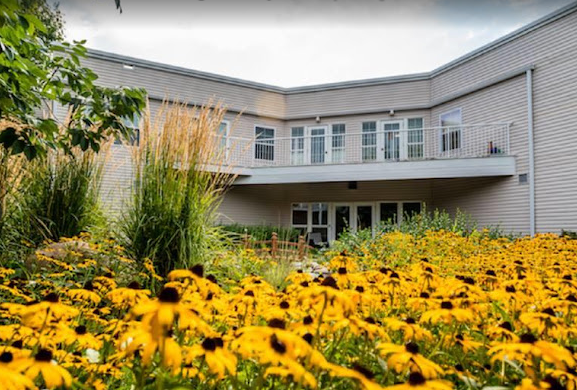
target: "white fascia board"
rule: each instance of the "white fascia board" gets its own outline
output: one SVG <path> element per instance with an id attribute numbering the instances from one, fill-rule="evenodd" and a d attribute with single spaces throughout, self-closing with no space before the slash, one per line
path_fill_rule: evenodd
<path id="1" fill-rule="evenodd" d="M 403 162 L 390 162 L 326 165 L 283 167 L 263 167 L 247 169 L 235 181 L 234 185 L 273 184 L 329 182 L 358 181 L 430 179 L 470 177 L 507 176 L 516 174 L 515 156 L 496 156 L 494 157 L 432 160 Z"/>

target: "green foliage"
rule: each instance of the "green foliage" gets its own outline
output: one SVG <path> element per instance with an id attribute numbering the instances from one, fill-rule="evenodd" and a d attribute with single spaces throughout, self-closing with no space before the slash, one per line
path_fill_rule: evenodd
<path id="1" fill-rule="evenodd" d="M 251 240 L 260 241 L 270 240 L 272 237 L 272 233 L 276 232 L 280 241 L 288 241 L 297 242 L 300 234 L 298 229 L 267 225 L 251 225 L 231 224 L 229 225 L 222 225 L 222 227 L 225 231 L 233 233 L 238 238 L 242 238 L 245 234 L 249 235 Z"/>
<path id="2" fill-rule="evenodd" d="M 102 142 L 109 137 L 130 137 L 131 130 L 124 125 L 122 117 L 131 117 L 145 107 L 145 91 L 141 89 L 121 88 L 105 88 L 95 84 L 96 74 L 80 64 L 86 54 L 84 42 L 68 43 L 53 39 L 59 26 L 48 26 L 30 11 L 38 12 L 37 2 L 18 0 L 3 0 L 0 5 L 0 119 L 12 119 L 26 126 L 0 128 L 0 144 L 12 154 L 24 154 L 30 161 L 39 155 L 46 155 L 49 149 L 59 149 L 71 154 L 73 147 L 78 146 L 84 151 L 90 149 L 98 151 Z M 52 118 L 39 118 L 39 112 L 51 110 L 51 101 L 72 109 L 71 118 L 65 125 L 65 131 L 59 131 L 58 123 Z"/>

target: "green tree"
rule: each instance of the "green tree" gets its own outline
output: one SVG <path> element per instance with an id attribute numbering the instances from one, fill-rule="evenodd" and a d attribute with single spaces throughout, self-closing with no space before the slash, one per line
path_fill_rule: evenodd
<path id="1" fill-rule="evenodd" d="M 0 4 L 0 119 L 12 119 L 25 125 L 20 128 L 10 127 L 0 128 L 0 143 L 10 155 L 23 153 L 30 160 L 39 155 L 45 155 L 49 149 L 59 149 L 68 152 L 77 146 L 84 150 L 90 149 L 98 151 L 103 140 L 112 137 L 130 138 L 131 130 L 124 125 L 123 118 L 139 113 L 145 106 L 145 90 L 132 88 L 108 88 L 96 85 L 97 75 L 87 67 L 82 66 L 81 61 L 86 55 L 85 41 L 70 43 L 59 41 L 58 22 L 44 22 L 34 15 L 39 8 L 33 5 L 27 8 L 25 4 L 37 4 L 39 0 L 3 0 Z M 42 117 L 39 113 L 43 110 L 50 112 L 52 101 L 72 109 L 72 115 L 64 131 L 59 131 L 56 119 Z"/>

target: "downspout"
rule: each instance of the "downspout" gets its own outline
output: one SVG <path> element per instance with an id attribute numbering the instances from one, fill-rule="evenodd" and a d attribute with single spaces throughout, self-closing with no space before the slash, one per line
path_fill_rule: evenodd
<path id="1" fill-rule="evenodd" d="M 530 232 L 531 236 L 534 236 L 536 232 L 535 193 L 535 172 L 534 139 L 533 102 L 533 83 L 532 79 L 533 73 L 533 68 L 526 71 L 527 104 L 528 136 L 529 170 L 529 206 L 530 228 Z"/>

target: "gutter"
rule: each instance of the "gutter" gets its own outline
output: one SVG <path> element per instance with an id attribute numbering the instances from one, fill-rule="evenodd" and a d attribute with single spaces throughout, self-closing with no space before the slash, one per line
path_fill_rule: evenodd
<path id="1" fill-rule="evenodd" d="M 535 171 L 534 138 L 534 123 L 533 100 L 533 69 L 528 69 L 526 73 L 527 110 L 528 132 L 527 134 L 528 138 L 529 166 L 529 211 L 530 233 L 532 237 L 536 234 L 536 215 L 535 192 Z"/>

